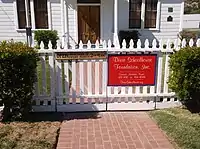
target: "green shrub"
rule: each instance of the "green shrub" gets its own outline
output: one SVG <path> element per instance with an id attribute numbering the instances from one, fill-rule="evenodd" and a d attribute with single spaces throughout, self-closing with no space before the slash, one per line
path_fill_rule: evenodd
<path id="1" fill-rule="evenodd" d="M 36 51 L 32 48 L 27 46 L 26 44 L 18 42 L 8 42 L 4 41 L 0 43 L 0 98 L 5 106 L 3 112 L 3 119 L 7 121 L 8 120 L 18 120 L 26 118 L 31 109 L 31 102 L 33 94 L 34 88 L 34 84 L 36 80 L 36 72 L 37 62 L 39 59 Z"/>
<path id="2" fill-rule="evenodd" d="M 195 40 L 194 41 L 195 43 L 200 34 L 200 32 L 196 31 L 188 31 L 190 30 L 186 31 L 188 30 L 184 30 L 182 31 L 178 34 L 180 40 L 186 39 L 187 45 L 189 45 L 190 38 L 191 39 Z"/>
<path id="3" fill-rule="evenodd" d="M 129 47 L 129 43 L 132 38 L 134 42 L 134 46 L 136 47 L 138 39 L 139 39 L 139 32 L 135 30 L 129 31 L 125 31 L 121 30 L 120 32 L 119 30 L 119 40 L 121 47 L 122 45 L 122 44 L 124 38 L 127 44 L 127 49 Z"/>
<path id="4" fill-rule="evenodd" d="M 184 48 L 170 56 L 171 58 L 169 62 L 170 70 L 171 76 L 170 74 L 169 81 L 169 86 L 173 91 L 177 93 L 180 98 L 180 100 L 185 101 L 194 101 L 199 104 L 200 102 L 200 48 L 195 47 L 189 48 L 191 47 L 188 47 Z"/>
<path id="5" fill-rule="evenodd" d="M 50 42 L 51 40 L 53 49 L 56 49 L 57 41 L 59 39 L 58 34 L 56 30 L 38 30 L 34 32 L 35 36 L 34 34 L 34 38 L 37 42 L 37 46 L 39 46 L 42 40 L 44 43 L 45 50 L 46 49 L 48 49 L 49 40 Z"/>

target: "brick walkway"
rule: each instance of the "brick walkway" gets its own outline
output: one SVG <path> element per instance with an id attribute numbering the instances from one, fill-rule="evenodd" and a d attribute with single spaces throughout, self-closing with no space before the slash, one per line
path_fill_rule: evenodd
<path id="1" fill-rule="evenodd" d="M 93 115 L 91 119 L 87 119 L 90 117 L 84 117 L 87 115 L 79 115 L 78 117 L 74 117 L 74 115 L 66 115 L 67 120 L 63 123 L 60 132 L 57 149 L 173 149 L 173 147 L 170 143 L 166 137 L 158 127 L 149 117 L 146 113 L 142 112 L 123 112 L 121 113 L 100 113 L 97 118 Z"/>

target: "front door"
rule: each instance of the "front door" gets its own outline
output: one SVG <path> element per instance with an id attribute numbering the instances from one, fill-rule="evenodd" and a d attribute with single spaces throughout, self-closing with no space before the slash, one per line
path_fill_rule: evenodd
<path id="1" fill-rule="evenodd" d="M 84 44 L 85 44 L 90 40 L 93 45 L 96 41 L 96 40 L 100 39 L 100 6 L 78 6 L 78 38 L 79 42 L 81 39 Z"/>

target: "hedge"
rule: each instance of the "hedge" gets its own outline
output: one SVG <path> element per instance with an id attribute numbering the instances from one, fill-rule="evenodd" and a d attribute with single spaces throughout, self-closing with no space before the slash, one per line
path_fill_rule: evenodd
<path id="1" fill-rule="evenodd" d="M 132 38 L 133 40 L 135 48 L 137 46 L 137 42 L 139 38 L 139 32 L 136 30 L 128 31 L 123 30 L 119 31 L 119 39 L 120 45 L 122 48 L 122 43 L 124 38 L 127 44 L 127 49 L 129 47 L 129 43 Z"/>
<path id="2" fill-rule="evenodd" d="M 52 48 L 55 49 L 56 49 L 57 41 L 59 39 L 58 34 L 56 30 L 38 30 L 34 32 L 35 36 L 34 34 L 34 38 L 37 42 L 38 49 L 39 47 L 39 46 L 43 40 L 44 46 L 45 47 L 43 48 L 48 49 L 48 45 L 50 40 L 52 43 Z"/>
<path id="3" fill-rule="evenodd" d="M 33 48 L 29 47 L 25 44 L 20 42 L 12 42 L 4 41 L 0 43 L 0 101 L 1 99 L 4 105 L 3 116 L 3 120 L 9 120 L 9 121 L 25 119 L 28 115 L 31 110 L 31 101 L 33 94 L 34 88 L 34 84 L 36 80 L 36 72 L 37 62 L 39 59 L 37 53 Z"/>
<path id="4" fill-rule="evenodd" d="M 169 79 L 169 86 L 173 91 L 177 93 L 180 98 L 180 100 L 186 102 L 191 101 L 195 101 L 199 106 L 200 104 L 200 56 L 200 48 L 196 47 L 186 47 L 176 52 L 170 56 L 169 67 L 170 65 L 170 74 L 171 72 Z"/>

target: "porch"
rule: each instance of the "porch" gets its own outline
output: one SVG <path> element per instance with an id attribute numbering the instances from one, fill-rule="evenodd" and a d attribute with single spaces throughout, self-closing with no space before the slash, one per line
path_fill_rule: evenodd
<path id="1" fill-rule="evenodd" d="M 62 47 L 66 46 L 65 44 L 69 45 L 74 44 L 78 45 L 81 40 L 83 44 L 87 44 L 88 40 L 94 45 L 96 42 L 96 40 L 102 40 L 100 39 L 106 40 L 111 39 L 112 43 L 116 46 L 119 46 L 118 33 L 119 29 L 118 28 L 119 19 L 118 21 L 119 15 L 119 8 L 118 10 L 119 1 L 117 0 L 112 0 L 108 1 L 104 0 L 89 0 L 85 1 L 79 0 L 75 1 L 69 0 L 60 0 L 61 6 L 61 23 L 62 29 L 61 33 L 62 37 Z M 72 17 L 71 12 L 69 12 L 72 8 L 74 13 L 73 16 L 73 20 Z M 126 7 L 128 7 L 128 3 L 127 1 Z M 128 10 L 126 15 L 128 16 Z"/>

